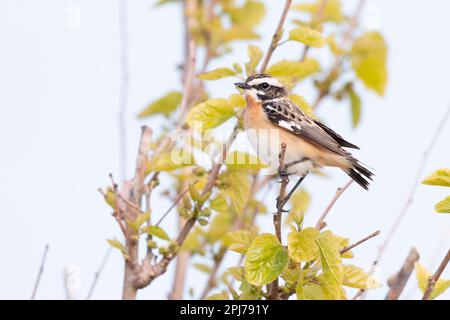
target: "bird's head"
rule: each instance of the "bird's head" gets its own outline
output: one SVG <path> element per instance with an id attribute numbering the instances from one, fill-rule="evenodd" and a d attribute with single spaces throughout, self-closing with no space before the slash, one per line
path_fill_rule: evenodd
<path id="1" fill-rule="evenodd" d="M 245 82 L 241 82 L 235 83 L 236 87 L 243 89 L 245 94 L 254 98 L 258 100 L 270 100 L 285 97 L 287 96 L 287 91 L 281 82 L 267 74 L 255 74 L 248 77 Z"/>

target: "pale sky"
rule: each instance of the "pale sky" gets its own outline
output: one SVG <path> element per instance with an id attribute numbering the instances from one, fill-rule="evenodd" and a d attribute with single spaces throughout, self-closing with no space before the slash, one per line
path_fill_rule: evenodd
<path id="1" fill-rule="evenodd" d="M 118 0 L 2 0 L 0 4 L 0 87 L 4 89 L 0 95 L 0 185 L 1 213 L 0 236 L 3 262 L 0 268 L 0 299 L 29 299 L 45 244 L 51 245 L 37 299 L 64 299 L 63 271 L 66 266 L 78 266 L 81 271 L 81 287 L 77 297 L 84 298 L 96 271 L 107 249 L 106 238 L 120 237 L 120 231 L 96 189 L 108 185 L 108 172 L 119 173 L 117 120 L 119 79 Z M 445 36 L 450 28 L 450 2 L 441 0 L 423 0 L 407 1 L 371 0 L 362 22 L 370 27 L 378 26 L 389 46 L 389 82 L 385 97 L 381 98 L 358 86 L 363 98 L 362 122 L 358 130 L 351 129 L 348 105 L 326 100 L 317 113 L 327 124 L 362 148 L 356 155 L 376 170 L 375 181 L 368 193 L 353 184 L 335 206 L 327 222 L 335 233 L 349 237 L 355 241 L 378 229 L 383 234 L 354 250 L 355 264 L 368 269 L 383 238 L 405 202 L 424 150 L 450 101 L 448 83 L 450 47 Z M 128 109 L 126 113 L 129 161 L 128 174 L 132 173 L 140 125 L 156 126 L 161 119 L 138 121 L 135 116 L 146 104 L 170 90 L 180 89 L 179 74 L 176 67 L 183 58 L 181 12 L 176 4 L 153 10 L 150 0 L 128 1 L 130 82 Z M 376 274 L 384 285 L 388 277 L 399 269 L 411 246 L 417 246 L 423 264 L 434 271 L 450 244 L 450 216 L 434 213 L 434 204 L 450 193 L 448 189 L 420 185 L 404 220 L 387 250 Z M 317 220 L 338 187 L 347 182 L 347 176 L 330 168 L 331 179 L 308 177 L 304 185 L 314 198 L 305 223 L 312 224 Z M 117 300 L 121 295 L 123 262 L 119 253 L 113 251 L 92 298 Z M 423 177 L 440 168 L 450 166 L 450 124 L 448 122 L 428 159 Z M 252 42 L 266 50 L 282 8 L 282 1 L 268 1 L 268 17 L 260 28 L 261 41 Z M 138 295 L 140 299 L 165 299 L 171 287 L 173 268 Z M 231 78 L 208 84 L 213 97 L 225 97 L 235 92 Z M 240 43 L 233 54 L 213 63 L 212 68 L 245 61 L 247 43 Z M 299 44 L 286 44 L 275 53 L 272 61 L 298 55 L 302 48 Z M 206 278 L 199 271 L 191 271 L 188 278 L 187 289 L 192 287 L 197 298 Z M 157 196 L 153 201 L 153 211 L 159 216 L 171 204 Z M 403 298 L 415 298 L 419 296 L 414 275 L 404 293 Z M 175 211 L 163 223 L 171 236 L 175 236 Z M 74 29 L 67 19 L 73 10 L 80 11 L 80 27 Z M 271 216 L 260 219 L 261 231 L 272 231 Z M 311 102 L 315 95 L 309 86 L 296 90 Z M 383 298 L 386 291 L 385 287 L 370 293 L 369 298 Z M 231 252 L 226 265 L 231 266 L 239 257 Z M 353 8 L 357 1 L 347 0 L 346 7 Z M 443 277 L 450 278 L 450 271 L 446 270 Z M 449 292 L 441 298 L 450 298 Z M 273 207 L 273 201 L 266 204 Z"/>

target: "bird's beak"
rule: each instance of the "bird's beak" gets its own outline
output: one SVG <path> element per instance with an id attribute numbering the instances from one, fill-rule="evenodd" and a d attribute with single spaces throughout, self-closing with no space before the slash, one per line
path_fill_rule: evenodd
<path id="1" fill-rule="evenodd" d="M 237 82 L 239 83 L 235 83 L 233 84 L 237 87 L 246 90 L 244 89 L 249 89 L 252 87 L 247 84 L 242 82 Z"/>

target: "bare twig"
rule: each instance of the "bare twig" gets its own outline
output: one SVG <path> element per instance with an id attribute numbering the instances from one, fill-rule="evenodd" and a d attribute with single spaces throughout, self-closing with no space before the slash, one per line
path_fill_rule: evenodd
<path id="1" fill-rule="evenodd" d="M 326 224 L 325 225 L 325 220 L 327 216 L 335 204 L 336 202 L 352 183 L 353 181 L 351 178 L 342 188 L 338 188 L 335 195 L 330 202 L 321 216 L 316 224 L 316 228 L 320 230 L 324 228 Z"/>
<path id="2" fill-rule="evenodd" d="M 175 208 L 179 202 L 180 201 L 181 201 L 188 191 L 190 189 L 185 189 L 178 195 L 171 205 L 166 211 L 160 218 L 155 225 L 158 226 L 159 226 L 166 217 L 171 211 L 171 210 Z"/>
<path id="3" fill-rule="evenodd" d="M 102 260 L 99 268 L 94 275 L 94 278 L 91 284 L 88 294 L 86 298 L 88 300 L 90 300 L 95 289 L 101 274 L 107 262 L 112 251 L 112 246 L 109 246 Z"/>
<path id="4" fill-rule="evenodd" d="M 330 88 L 332 84 L 336 79 L 339 70 L 344 58 L 344 54 L 337 54 L 336 57 L 328 75 L 324 81 L 325 85 L 323 87 L 320 91 L 316 99 L 312 105 L 313 110 L 317 109 L 320 103 L 329 93 Z M 345 49 L 352 38 L 353 33 L 358 24 L 359 15 L 360 15 L 365 4 L 365 0 L 360 0 L 353 15 L 352 16 L 348 28 L 344 34 L 341 46 Z"/>
<path id="5" fill-rule="evenodd" d="M 276 29 L 275 33 L 273 35 L 272 40 L 264 58 L 263 62 L 260 69 L 260 73 L 263 73 L 267 67 L 273 53 L 277 47 L 279 42 L 284 23 L 286 19 L 289 10 L 292 2 L 292 0 L 286 0 L 284 8 Z"/>
<path id="6" fill-rule="evenodd" d="M 120 70 L 121 74 L 120 78 L 119 101 L 118 126 L 119 130 L 119 143 L 120 177 L 120 182 L 125 179 L 127 164 L 126 121 L 126 115 L 128 98 L 129 84 L 129 74 L 128 51 L 128 41 L 127 18 L 127 0 L 119 0 L 119 6 L 118 10 L 119 16 L 120 51 Z"/>
<path id="7" fill-rule="evenodd" d="M 376 268 L 383 256 L 386 249 L 406 214 L 413 201 L 417 188 L 420 183 L 427 160 L 437 141 L 450 115 L 450 104 L 446 111 L 424 152 L 422 158 L 406 200 L 403 206 L 398 214 L 396 219 L 386 236 L 381 246 L 379 247 L 378 252 L 370 269 L 370 274 L 374 273 Z M 360 290 L 361 292 L 361 297 L 364 290 Z"/>
<path id="8" fill-rule="evenodd" d="M 49 245 L 47 244 L 46 244 L 42 258 L 38 273 L 35 283 L 32 293 L 31 298 L 31 300 L 35 300 L 37 291 L 38 290 L 41 278 L 44 271 L 44 268 L 47 255 L 49 249 Z"/>
<path id="9" fill-rule="evenodd" d="M 283 209 L 283 203 L 285 198 L 287 185 L 288 185 L 289 181 L 286 168 L 285 160 L 286 148 L 286 144 L 282 142 L 281 146 L 281 150 L 279 156 L 279 168 L 281 183 L 280 188 L 279 195 L 277 199 L 277 212 L 273 216 L 273 222 L 276 236 L 280 243 L 282 243 L 281 225 Z M 271 284 L 268 288 L 270 287 L 270 293 L 268 292 L 269 296 L 271 300 L 278 300 L 278 276 Z"/>
<path id="10" fill-rule="evenodd" d="M 374 232 L 362 239 L 353 244 L 350 245 L 344 248 L 340 251 L 340 254 L 344 254 L 344 253 L 349 251 L 351 250 L 355 247 L 363 243 L 380 234 L 380 232 L 379 230 Z"/>
<path id="11" fill-rule="evenodd" d="M 429 300 L 432 292 L 437 282 L 448 264 L 450 260 L 450 249 L 449 249 L 446 254 L 435 273 L 431 276 L 429 277 L 427 287 L 422 298 L 422 300 Z"/>
<path id="12" fill-rule="evenodd" d="M 401 268 L 397 274 L 389 279 L 388 282 L 389 290 L 384 300 L 397 300 L 400 296 L 414 268 L 414 264 L 419 260 L 419 254 L 415 248 L 413 247 L 410 251 Z"/>

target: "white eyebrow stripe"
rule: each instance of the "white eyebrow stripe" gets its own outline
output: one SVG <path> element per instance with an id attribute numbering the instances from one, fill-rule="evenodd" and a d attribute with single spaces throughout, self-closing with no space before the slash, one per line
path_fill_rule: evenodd
<path id="1" fill-rule="evenodd" d="M 266 82 L 264 83 L 269 83 L 267 84 L 278 87 L 283 87 L 283 86 L 278 80 L 274 78 L 265 77 L 263 78 L 259 78 L 251 80 L 248 84 L 249 85 L 254 86 L 252 85 L 256 85 Z"/>

